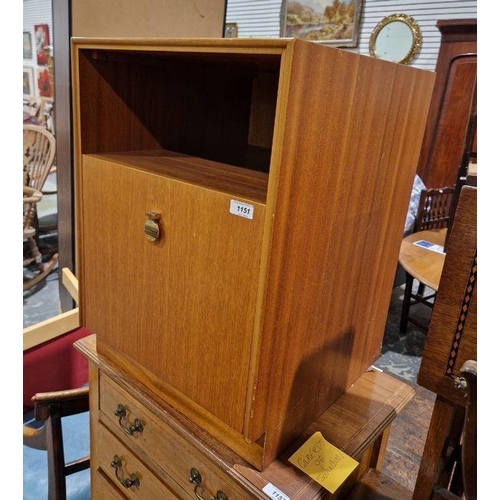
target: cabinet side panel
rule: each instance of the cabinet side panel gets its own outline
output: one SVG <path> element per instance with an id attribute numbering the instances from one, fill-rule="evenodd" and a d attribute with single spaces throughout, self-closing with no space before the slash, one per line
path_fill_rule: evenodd
<path id="1" fill-rule="evenodd" d="M 379 356 L 408 203 L 423 134 L 434 78 L 434 74 L 326 47 L 297 41 L 292 66 L 286 117 L 282 122 L 284 129 L 274 132 L 283 142 L 270 255 L 269 280 L 262 325 L 263 331 L 252 438 L 267 430 L 266 451 L 268 461 L 345 391 Z"/>
<path id="2" fill-rule="evenodd" d="M 113 62 L 102 61 L 96 58 L 98 51 L 78 50 L 78 71 L 79 95 L 75 96 L 79 103 L 79 111 L 78 124 L 80 128 L 81 153 L 90 153 L 161 148 L 160 142 L 152 134 L 150 121 L 142 121 L 129 103 L 133 102 L 137 108 L 146 109 L 147 100 L 152 94 L 156 96 L 156 90 L 152 85 L 152 70 L 146 68 L 142 73 L 135 71 L 124 65 Z"/>
<path id="3" fill-rule="evenodd" d="M 134 360 L 161 380 L 236 430 L 241 433 L 247 384 L 250 346 L 253 330 L 257 274 L 259 264 L 264 206 L 255 202 L 253 220 L 230 214 L 230 195 L 90 157 L 83 158 L 82 206 L 82 223 L 85 239 L 82 257 L 85 263 L 85 286 L 82 299 L 83 321 L 97 337 L 98 343 L 102 340 Z M 160 239 L 152 244 L 145 236 L 144 225 L 147 210 L 160 213 Z"/>

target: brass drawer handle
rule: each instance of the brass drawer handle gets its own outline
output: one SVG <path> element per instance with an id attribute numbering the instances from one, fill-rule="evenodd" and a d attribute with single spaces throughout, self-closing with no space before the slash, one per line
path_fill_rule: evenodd
<path id="1" fill-rule="evenodd" d="M 132 436 L 134 432 L 143 432 L 143 425 L 139 419 L 135 419 L 134 425 L 127 427 L 123 422 L 126 416 L 126 412 L 125 408 L 122 404 L 118 404 L 117 408 L 114 413 L 115 415 L 119 417 L 119 424 L 122 430 L 128 435 Z"/>
<path id="2" fill-rule="evenodd" d="M 160 237 L 160 228 L 158 222 L 156 222 L 160 220 L 161 216 L 158 212 L 150 211 L 145 213 L 148 219 L 144 224 L 144 232 L 147 240 L 152 241 L 152 242 L 157 241 Z"/>
<path id="3" fill-rule="evenodd" d="M 201 475 L 197 469 L 191 467 L 189 479 L 189 482 L 195 484 L 194 492 L 196 497 L 200 500 L 207 500 L 197 492 L 198 488 L 201 487 L 202 479 Z M 228 500 L 227 496 L 222 490 L 218 490 L 215 497 L 211 497 L 210 500 Z"/>
<path id="4" fill-rule="evenodd" d="M 130 478 L 125 478 L 120 475 L 119 476 L 119 472 L 122 468 L 122 462 L 118 455 L 114 455 L 114 458 L 110 465 L 115 469 L 115 474 L 117 478 L 124 488 L 130 488 L 134 486 L 139 487 L 140 483 L 139 478 L 135 474 L 131 474 Z"/>

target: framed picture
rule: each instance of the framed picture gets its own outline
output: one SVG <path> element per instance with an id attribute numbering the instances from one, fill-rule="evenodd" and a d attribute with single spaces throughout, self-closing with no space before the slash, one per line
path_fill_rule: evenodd
<path id="1" fill-rule="evenodd" d="M 53 97 L 52 90 L 52 80 L 50 72 L 48 68 L 40 68 L 37 73 L 37 83 L 39 96 L 44 97 Z"/>
<path id="2" fill-rule="evenodd" d="M 31 33 L 28 31 L 24 31 L 23 34 L 23 58 L 26 59 L 31 59 L 33 56 L 32 50 Z"/>
<path id="3" fill-rule="evenodd" d="M 281 37 L 299 38 L 307 40 L 340 47 L 356 47 L 358 43 L 358 36 L 363 0 L 283 0 L 281 18 Z"/>
<path id="4" fill-rule="evenodd" d="M 43 65 L 47 64 L 47 57 L 44 48 L 50 44 L 49 35 L 49 28 L 47 24 L 42 24 L 38 25 L 35 25 L 35 41 L 36 45 L 37 65 Z"/>
<path id="5" fill-rule="evenodd" d="M 28 97 L 36 95 L 35 94 L 34 79 L 34 72 L 32 67 L 23 67 L 23 97 Z"/>
<path id="6" fill-rule="evenodd" d="M 237 38 L 238 36 L 238 28 L 237 23 L 226 23 L 225 26 L 225 38 Z"/>

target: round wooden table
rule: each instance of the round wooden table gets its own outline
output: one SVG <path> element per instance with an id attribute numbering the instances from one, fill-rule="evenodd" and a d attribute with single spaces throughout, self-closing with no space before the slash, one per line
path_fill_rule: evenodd
<path id="1" fill-rule="evenodd" d="M 446 255 L 414 244 L 416 242 L 422 240 L 438 245 L 443 246 L 446 238 L 447 228 L 442 229 L 421 231 L 412 234 L 403 239 L 400 249 L 399 258 L 399 262 L 402 267 L 407 272 L 415 279 L 436 291 L 438 290 L 441 275 Z"/>

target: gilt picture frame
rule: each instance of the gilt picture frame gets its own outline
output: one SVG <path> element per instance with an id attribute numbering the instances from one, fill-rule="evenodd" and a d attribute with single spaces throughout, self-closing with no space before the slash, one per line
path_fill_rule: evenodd
<path id="1" fill-rule="evenodd" d="M 227 38 L 237 38 L 238 36 L 238 27 L 237 23 L 232 22 L 230 23 L 226 23 L 225 26 L 225 30 L 224 37 Z"/>
<path id="2" fill-rule="evenodd" d="M 32 44 L 31 37 L 31 33 L 28 31 L 23 31 L 23 59 L 31 59 L 33 56 Z"/>
<path id="3" fill-rule="evenodd" d="M 340 47 L 357 47 L 358 43 L 360 22 L 363 5 L 363 0 L 283 0 L 281 12 L 281 37 L 299 38 L 324 44 Z"/>
<path id="4" fill-rule="evenodd" d="M 31 97 L 35 95 L 34 71 L 32 67 L 23 67 L 23 98 L 27 98 Z"/>

